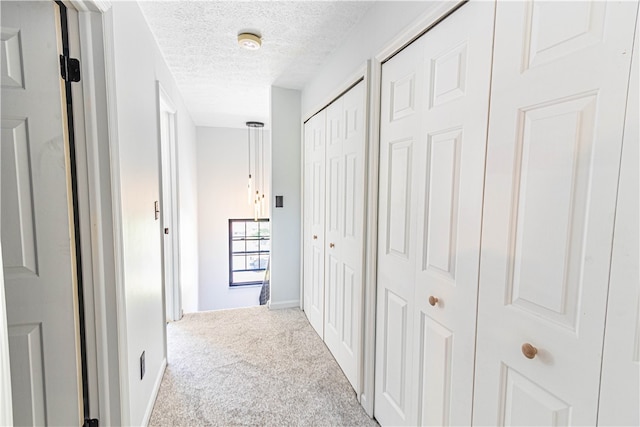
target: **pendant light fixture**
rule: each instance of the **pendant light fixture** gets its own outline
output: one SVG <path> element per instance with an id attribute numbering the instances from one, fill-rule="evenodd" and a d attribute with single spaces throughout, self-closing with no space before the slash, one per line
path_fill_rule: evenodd
<path id="1" fill-rule="evenodd" d="M 255 222 L 265 213 L 265 197 L 264 190 L 265 186 L 264 173 L 264 123 L 253 121 L 246 122 L 248 140 L 248 184 L 247 188 L 249 206 L 253 205 L 254 217 Z M 251 162 L 252 153 L 251 155 L 252 144 L 254 153 L 254 167 L 252 175 Z"/>

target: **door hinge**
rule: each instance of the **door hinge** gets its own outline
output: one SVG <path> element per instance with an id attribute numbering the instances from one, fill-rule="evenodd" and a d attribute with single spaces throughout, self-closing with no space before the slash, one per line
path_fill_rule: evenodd
<path id="1" fill-rule="evenodd" d="M 80 82 L 80 62 L 78 59 L 72 58 L 62 55 L 60 55 L 60 62 L 61 76 L 63 80 L 70 82 Z"/>
<path id="2" fill-rule="evenodd" d="M 83 427 L 99 427 L 99 420 L 97 419 L 85 419 Z"/>

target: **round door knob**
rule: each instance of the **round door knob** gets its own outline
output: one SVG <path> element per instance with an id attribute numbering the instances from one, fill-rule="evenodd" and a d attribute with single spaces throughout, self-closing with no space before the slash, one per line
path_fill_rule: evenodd
<path id="1" fill-rule="evenodd" d="M 432 306 L 436 306 L 439 300 L 438 298 L 434 296 L 430 296 L 429 299 L 429 304 Z"/>
<path id="2" fill-rule="evenodd" d="M 313 240 L 317 240 L 317 235 L 313 235 Z"/>
<path id="3" fill-rule="evenodd" d="M 526 343 L 522 345 L 521 349 L 524 356 L 529 359 L 532 359 L 537 355 L 538 349 L 529 343 Z"/>
<path id="4" fill-rule="evenodd" d="M 330 243 L 329 246 L 330 248 L 334 248 L 335 246 L 335 244 L 334 243 Z"/>

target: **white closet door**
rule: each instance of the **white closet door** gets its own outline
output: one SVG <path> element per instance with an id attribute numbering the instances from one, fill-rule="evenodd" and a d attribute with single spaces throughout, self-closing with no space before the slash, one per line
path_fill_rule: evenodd
<path id="1" fill-rule="evenodd" d="M 380 206 L 376 396 L 375 409 L 377 418 L 382 425 L 469 425 L 471 418 L 476 307 L 482 200 L 493 30 L 494 3 L 468 3 L 382 66 L 382 100 Z"/>
<path id="2" fill-rule="evenodd" d="M 636 36 L 625 124 L 621 169 L 615 224 L 604 349 L 598 426 L 640 426 L 640 306 L 639 237 L 640 233 L 639 222 L 640 215 L 639 198 L 640 191 L 639 160 L 640 156 L 639 143 L 640 139 L 639 122 L 640 113 L 639 106 L 639 70 L 637 21 L 636 24 Z"/>
<path id="3" fill-rule="evenodd" d="M 2 41 L 2 104 L 0 159 L 2 243 L 9 339 L 14 424 L 19 425 L 82 425 L 81 370 L 73 217 L 70 189 L 69 147 L 67 138 L 64 87 L 60 76 L 59 57 L 61 50 L 60 18 L 58 8 L 54 2 L 4 2 L 0 4 L 2 19 L 0 37 Z"/>
<path id="4" fill-rule="evenodd" d="M 595 425 L 596 420 L 611 245 L 626 96 L 637 2 L 497 2 L 496 28 L 483 227 L 474 408 L 474 425 Z"/>
<path id="5" fill-rule="evenodd" d="M 490 86 L 491 56 L 493 40 L 494 2 L 467 4 L 427 34 L 422 52 L 425 65 L 427 99 L 420 114 L 420 129 L 414 154 L 418 179 L 416 269 L 414 302 L 415 306 L 412 375 L 415 379 L 412 396 L 417 399 L 417 425 L 471 425 L 477 292 L 478 286 L 483 187 Z"/>
<path id="6" fill-rule="evenodd" d="M 425 99 L 421 94 L 424 83 L 424 67 L 421 58 L 422 38 L 407 47 L 382 67 L 379 192 L 377 306 L 376 315 L 376 355 L 374 415 L 380 424 L 397 426 L 415 423 L 416 418 L 412 416 L 411 383 L 413 378 L 411 341 L 413 336 L 414 299 L 416 233 L 417 187 L 418 176 L 413 165 L 413 153 L 418 143 L 420 112 Z"/>
<path id="7" fill-rule="evenodd" d="M 364 144 L 365 140 L 364 123 L 364 83 L 360 82 L 327 108 L 326 193 L 326 232 L 325 247 L 326 251 L 325 318 L 324 340 L 356 392 L 360 390 L 362 295 L 364 208 Z"/>
<path id="8" fill-rule="evenodd" d="M 310 323 L 321 337 L 323 337 L 324 321 L 324 248 L 325 182 L 325 111 L 323 110 L 311 118 L 305 125 L 305 188 L 304 201 L 305 205 L 304 242 L 304 310 Z"/>

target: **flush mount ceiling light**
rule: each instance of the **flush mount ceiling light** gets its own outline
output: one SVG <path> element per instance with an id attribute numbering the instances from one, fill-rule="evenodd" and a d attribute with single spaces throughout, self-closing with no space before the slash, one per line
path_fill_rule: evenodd
<path id="1" fill-rule="evenodd" d="M 250 50 L 258 50 L 261 46 L 261 37 L 257 35 L 250 33 L 242 33 L 238 35 L 238 42 L 241 47 Z"/>

